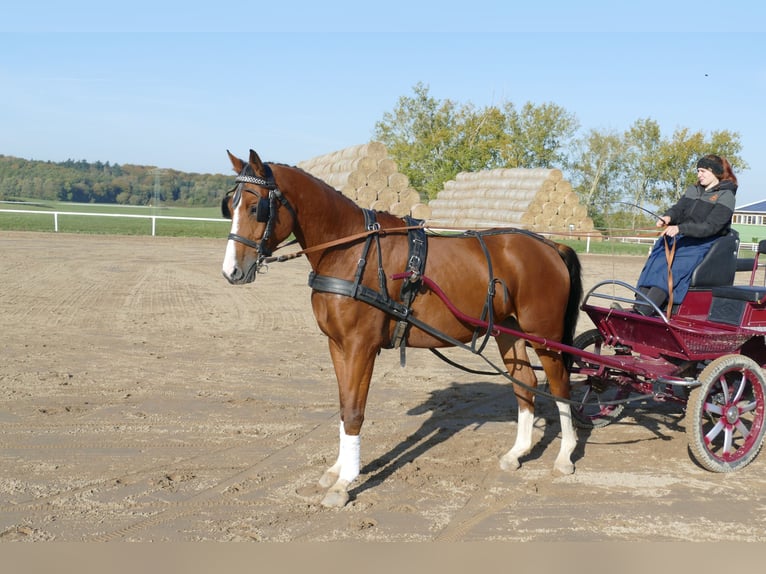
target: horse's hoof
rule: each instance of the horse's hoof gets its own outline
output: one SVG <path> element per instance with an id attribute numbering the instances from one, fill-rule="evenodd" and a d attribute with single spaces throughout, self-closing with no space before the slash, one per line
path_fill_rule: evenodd
<path id="1" fill-rule="evenodd" d="M 334 485 L 337 481 L 339 476 L 337 473 L 332 472 L 328 470 L 322 476 L 319 480 L 318 483 L 319 486 L 325 489 L 329 488 Z"/>
<path id="2" fill-rule="evenodd" d="M 345 506 L 349 499 L 348 493 L 344 491 L 331 490 L 327 492 L 325 496 L 321 502 L 321 505 L 328 508 L 341 508 Z"/>
<path id="3" fill-rule="evenodd" d="M 563 475 L 569 475 L 575 473 L 575 465 L 570 462 L 566 463 L 560 464 L 554 464 L 554 470 Z"/>
<path id="4" fill-rule="evenodd" d="M 521 465 L 517 458 L 509 457 L 507 455 L 500 458 L 500 468 L 504 471 L 515 471 L 519 469 Z"/>

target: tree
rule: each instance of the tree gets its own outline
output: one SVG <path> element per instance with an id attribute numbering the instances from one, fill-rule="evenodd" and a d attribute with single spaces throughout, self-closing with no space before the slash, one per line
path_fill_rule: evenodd
<path id="1" fill-rule="evenodd" d="M 625 152 L 624 138 L 616 132 L 603 132 L 592 130 L 575 143 L 570 164 L 573 189 L 578 195 L 581 203 L 587 207 L 589 216 L 597 227 L 604 227 L 624 225 L 624 223 L 611 221 L 610 215 L 615 211 L 614 206 L 622 199 L 624 172 L 620 160 Z"/>
<path id="2" fill-rule="evenodd" d="M 527 102 L 519 113 L 512 104 L 507 103 L 501 108 L 494 106 L 478 109 L 471 104 L 460 106 L 449 100 L 439 101 L 429 95 L 428 87 L 419 82 L 413 89 L 414 96 L 401 97 L 394 111 L 385 113 L 375 126 L 375 139 L 384 143 L 402 173 L 407 175 L 413 187 L 429 198 L 435 197 L 447 180 L 452 179 L 461 171 L 473 171 L 503 167 L 559 167 L 566 164 L 566 146 L 572 138 L 578 127 L 575 117 L 554 104 L 533 105 Z"/>
<path id="3" fill-rule="evenodd" d="M 567 164 L 567 147 L 572 141 L 579 127 L 579 123 L 575 116 L 556 104 L 548 103 L 537 105 L 527 102 L 520 111 L 516 111 L 515 106 L 510 102 L 505 104 L 504 109 L 507 143 L 502 152 L 506 167 L 539 168 L 564 168 Z"/>

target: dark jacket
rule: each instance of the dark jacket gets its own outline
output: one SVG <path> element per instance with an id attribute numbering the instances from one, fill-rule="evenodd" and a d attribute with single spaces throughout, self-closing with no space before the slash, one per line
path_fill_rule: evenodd
<path id="1" fill-rule="evenodd" d="M 664 214 L 672 217 L 668 225 L 678 225 L 680 233 L 688 237 L 701 238 L 728 234 L 731 225 L 731 221 L 735 207 L 735 195 L 738 187 L 733 181 L 722 181 L 712 189 L 706 190 L 698 184 L 688 187 L 684 196 Z"/>

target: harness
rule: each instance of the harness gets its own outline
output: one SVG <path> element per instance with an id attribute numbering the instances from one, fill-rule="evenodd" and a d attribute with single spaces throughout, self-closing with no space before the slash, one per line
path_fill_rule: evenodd
<path id="1" fill-rule="evenodd" d="M 365 226 L 369 233 L 366 238 L 362 254 L 358 261 L 353 281 L 318 274 L 313 271 L 309 274 L 308 284 L 313 290 L 347 296 L 371 305 L 397 318 L 398 320 L 389 348 L 400 348 L 400 362 L 403 367 L 406 361 L 405 354 L 407 333 L 411 320 L 411 306 L 422 285 L 422 278 L 425 268 L 427 253 L 427 239 L 423 225 L 424 221 L 406 215 L 404 219 L 408 233 L 408 243 L 409 255 L 405 273 L 408 277 L 402 283 L 399 302 L 388 296 L 386 276 L 382 261 L 382 251 L 380 245 L 380 227 L 373 210 L 364 209 Z M 373 238 L 376 244 L 378 259 L 378 291 L 361 284 Z"/>

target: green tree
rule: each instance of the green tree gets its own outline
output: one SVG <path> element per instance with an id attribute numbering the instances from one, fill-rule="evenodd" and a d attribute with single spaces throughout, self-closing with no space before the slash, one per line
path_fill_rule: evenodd
<path id="1" fill-rule="evenodd" d="M 528 102 L 523 105 L 521 111 L 517 111 L 514 105 L 509 102 L 504 107 L 506 139 L 507 143 L 502 152 L 506 167 L 539 168 L 564 168 L 567 164 L 567 150 L 580 126 L 576 116 L 555 104 L 547 103 L 536 105 Z"/>
<path id="2" fill-rule="evenodd" d="M 375 139 L 384 143 L 402 173 L 406 174 L 414 187 L 425 196 L 432 198 L 443 189 L 444 182 L 455 177 L 460 171 L 473 171 L 503 167 L 559 167 L 566 164 L 566 145 L 573 138 L 578 126 L 575 117 L 554 104 L 533 105 L 527 102 L 519 112 L 509 102 L 501 108 L 494 106 L 478 109 L 471 104 L 458 105 L 450 100 L 440 101 L 430 96 L 428 87 L 419 82 L 413 89 L 414 95 L 401 97 L 394 111 L 385 113 L 375 126 Z"/>
<path id="3" fill-rule="evenodd" d="M 574 190 L 578 195 L 580 202 L 587 207 L 589 216 L 597 227 L 614 227 L 625 226 L 625 221 L 616 221 L 617 214 L 622 214 L 625 210 L 618 205 L 623 195 L 624 170 L 620 161 L 625 152 L 625 144 L 623 136 L 615 132 L 603 132 L 591 129 L 585 136 L 575 142 L 570 162 L 571 180 Z"/>

